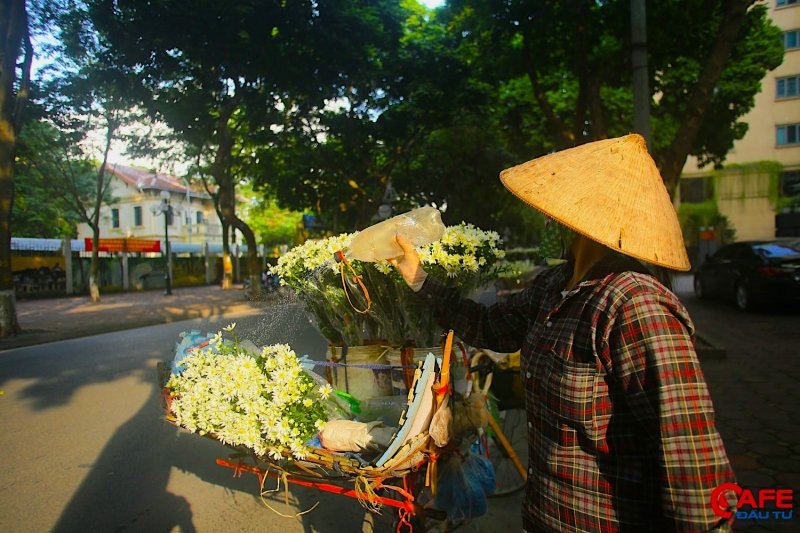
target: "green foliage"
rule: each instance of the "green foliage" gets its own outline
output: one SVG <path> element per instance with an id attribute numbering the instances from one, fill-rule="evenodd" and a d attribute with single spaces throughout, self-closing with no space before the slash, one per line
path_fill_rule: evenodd
<path id="1" fill-rule="evenodd" d="M 718 185 L 721 178 L 725 175 L 733 172 L 743 180 L 742 199 L 746 198 L 748 188 L 751 189 L 758 189 L 757 193 L 763 190 L 771 205 L 777 206 L 780 195 L 781 179 L 781 174 L 783 171 L 783 166 L 779 161 L 765 160 L 763 161 L 756 161 L 743 164 L 729 164 L 713 172 L 715 179 L 715 196 L 718 196 L 720 188 Z M 764 181 L 763 185 L 752 183 L 757 180 Z"/>
<path id="2" fill-rule="evenodd" d="M 279 207 L 275 200 L 263 198 L 255 206 L 251 206 L 245 219 L 247 223 L 258 237 L 259 242 L 267 246 L 272 246 L 282 244 L 293 245 L 297 239 L 298 229 L 302 223 L 302 214 Z"/>
<path id="3" fill-rule="evenodd" d="M 504 123 L 513 135 L 516 163 L 556 150 L 602 138 L 622 135 L 632 131 L 633 122 L 629 39 L 630 3 L 625 1 L 595 2 L 549 2 L 454 0 L 447 5 L 453 26 L 467 35 L 466 40 L 478 51 L 472 57 L 482 76 L 504 90 L 525 82 L 536 91 L 529 91 L 530 110 L 518 109 Z M 686 155 L 671 153 L 678 129 L 688 115 L 687 104 L 697 89 L 697 83 L 718 41 L 725 10 L 732 10 L 732 4 L 694 0 L 668 0 L 647 5 L 649 88 L 654 97 L 651 103 L 652 153 L 661 166 L 668 156 L 680 158 Z M 747 126 L 739 121 L 752 106 L 766 71 L 776 68 L 784 56 L 778 37 L 781 31 L 770 21 L 766 4 L 755 4 L 748 11 L 719 83 L 709 89 L 713 94 L 697 138 L 689 150 L 704 164 L 720 164 L 735 140 L 743 137 Z M 547 139 L 537 147 L 525 144 L 526 139 Z"/>
<path id="4" fill-rule="evenodd" d="M 680 223 L 683 233 L 684 241 L 687 247 L 693 247 L 698 245 L 699 232 L 704 228 L 712 227 L 717 231 L 722 244 L 735 242 L 736 238 L 735 228 L 732 227 L 728 219 L 720 213 L 715 199 L 702 203 L 691 204 L 685 203 L 681 204 L 678 213 Z"/>
<path id="5" fill-rule="evenodd" d="M 407 0 L 301 2 L 246 0 L 231 4 L 174 0 L 114 3 L 92 0 L 64 12 L 65 49 L 85 51 L 102 66 L 103 79 L 122 79 L 123 95 L 136 95 L 154 117 L 165 120 L 187 143 L 197 176 L 214 176 L 231 220 L 236 190 L 246 183 L 265 198 L 258 214 L 247 219 L 265 244 L 289 241 L 292 216 L 278 217 L 279 209 L 319 214 L 331 233 L 363 228 L 372 222 L 390 183 L 397 192 L 395 213 L 427 203 L 447 207 L 443 215 L 448 224 L 467 221 L 501 233 L 508 227 L 512 245 L 532 245 L 541 238 L 542 216 L 509 194 L 496 179 L 502 169 L 562 148 L 631 131 L 634 122 L 630 59 L 630 3 L 622 0 L 554 2 L 452 0 L 434 12 Z M 695 0 L 665 0 L 648 6 L 648 54 L 652 103 L 652 153 L 662 168 L 671 151 L 702 72 L 718 43 L 719 30 L 733 4 Z M 721 165 L 733 142 L 747 132 L 741 118 L 751 109 L 765 72 L 779 65 L 784 53 L 765 4 L 750 7 L 720 80 L 716 84 L 697 138 L 688 150 L 703 164 Z M 135 72 L 140 83 L 131 85 L 128 73 Z M 144 142 L 133 146 L 152 151 Z"/>
<path id="6" fill-rule="evenodd" d="M 774 70 L 782 63 L 784 52 L 780 37 L 782 31 L 769 20 L 769 7 L 762 3 L 756 3 L 748 12 L 741 30 L 741 35 L 733 49 L 721 79 L 714 89 L 714 95 L 699 135 L 691 154 L 697 156 L 700 167 L 711 164 L 717 167 L 722 164 L 727 153 L 732 147 L 735 140 L 743 139 L 749 124 L 739 121 L 755 105 L 755 97 L 762 89 L 762 80 L 767 71 Z M 712 7 L 715 3 L 706 3 Z M 686 44 L 693 44 L 690 39 Z"/>
<path id="7" fill-rule="evenodd" d="M 91 221 L 88 213 L 96 195 L 96 180 L 94 164 L 84 158 L 76 149 L 72 135 L 65 134 L 45 121 L 33 121 L 28 124 L 19 138 L 18 160 L 15 169 L 15 207 L 12 219 L 12 235 L 20 237 L 58 238 L 75 237 L 78 223 Z M 111 202 L 110 196 L 106 195 L 105 202 Z"/>

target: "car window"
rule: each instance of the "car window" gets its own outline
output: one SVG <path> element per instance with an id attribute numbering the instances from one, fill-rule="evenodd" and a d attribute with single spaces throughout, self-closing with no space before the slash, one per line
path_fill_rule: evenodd
<path id="1" fill-rule="evenodd" d="M 800 241 L 790 241 L 786 242 L 774 242 L 759 244 L 753 247 L 755 252 L 765 258 L 779 258 L 796 257 L 800 256 Z"/>
<path id="2" fill-rule="evenodd" d="M 736 246 L 735 261 L 753 261 L 758 260 L 755 250 L 749 246 L 746 245 Z"/>

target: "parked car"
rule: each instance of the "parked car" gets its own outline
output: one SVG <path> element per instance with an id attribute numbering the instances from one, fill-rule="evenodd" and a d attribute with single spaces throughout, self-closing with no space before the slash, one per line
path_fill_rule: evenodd
<path id="1" fill-rule="evenodd" d="M 757 307 L 784 301 L 800 303 L 800 237 L 741 242 L 723 246 L 696 270 L 694 281 L 695 294 L 700 298 L 713 297 L 720 297 L 734 301 L 741 310 L 749 311 Z"/>

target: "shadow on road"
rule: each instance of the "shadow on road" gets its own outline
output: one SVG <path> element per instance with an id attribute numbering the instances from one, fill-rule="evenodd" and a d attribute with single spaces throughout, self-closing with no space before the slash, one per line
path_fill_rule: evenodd
<path id="1" fill-rule="evenodd" d="M 69 470 L 69 480 L 55 486 L 51 501 L 64 511 L 57 517 L 40 517 L 56 532 L 191 531 L 373 531 L 371 526 L 363 527 L 366 514 L 356 500 L 295 486 L 290 487 L 290 510 L 284 506 L 284 492 L 268 496 L 268 503 L 279 512 L 292 514 L 319 504 L 311 513 L 295 518 L 280 518 L 260 502 L 258 478 L 250 473 L 235 479 L 233 471 L 216 464 L 216 458 L 226 458 L 230 450 L 219 442 L 180 430 L 165 421 L 156 376 L 156 362 L 169 359 L 180 332 L 194 328 L 215 332 L 233 320 L 219 318 L 122 332 L 7 352 L 0 373 L 0 387 L 10 391 L 4 399 L 13 399 L 13 413 L 26 413 L 27 422 L 17 424 L 26 435 L 36 424 L 49 430 L 48 459 L 35 473 L 25 471 L 25 479 L 15 483 L 40 489 L 43 477 Z M 260 315 L 237 318 L 237 333 L 259 345 L 289 342 L 299 354 L 307 353 L 316 359 L 324 355 L 325 343 L 295 304 L 264 309 Z M 34 461 L 42 452 L 21 444 L 11 451 L 18 463 Z M 23 496 L 6 493 L 9 505 L 15 505 Z M 82 454 L 87 442 L 98 445 Z M 25 520 L 20 511 L 14 520 Z M 84 478 L 78 473 L 88 470 Z"/>

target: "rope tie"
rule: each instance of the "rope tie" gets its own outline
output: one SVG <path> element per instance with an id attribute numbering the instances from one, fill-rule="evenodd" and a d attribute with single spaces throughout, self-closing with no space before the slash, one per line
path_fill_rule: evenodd
<path id="1" fill-rule="evenodd" d="M 311 507 L 307 510 L 296 513 L 292 515 L 282 513 L 274 508 L 264 499 L 264 495 L 274 493 L 280 491 L 282 482 L 284 485 L 284 491 L 285 505 L 289 508 L 289 484 L 287 471 L 281 471 L 281 475 L 277 480 L 276 488 L 271 490 L 265 490 L 264 485 L 267 475 L 258 475 L 261 480 L 261 490 L 259 496 L 262 503 L 273 512 L 284 518 L 296 518 L 312 511 L 321 503 L 318 501 Z"/>
<path id="2" fill-rule="evenodd" d="M 352 364 L 354 363 L 344 363 L 328 361 L 311 361 L 315 366 L 336 367 L 344 367 L 359 368 L 375 370 L 389 370 L 397 368 L 408 369 L 416 369 L 418 366 L 410 365 L 394 365 L 374 363 Z M 338 359 L 340 362 L 342 359 Z"/>
<path id="3" fill-rule="evenodd" d="M 348 260 L 342 251 L 337 251 L 335 255 L 340 264 L 340 272 L 342 281 L 343 289 L 347 298 L 348 302 L 355 311 L 360 314 L 367 314 L 371 307 L 371 299 L 368 290 L 362 281 L 363 276 L 357 274 Z M 350 296 L 350 292 L 347 287 L 347 281 L 345 271 L 345 267 L 349 268 L 349 269 L 353 275 L 352 281 L 360 287 L 366 299 L 366 308 L 362 310 L 357 308 L 353 303 Z"/>

